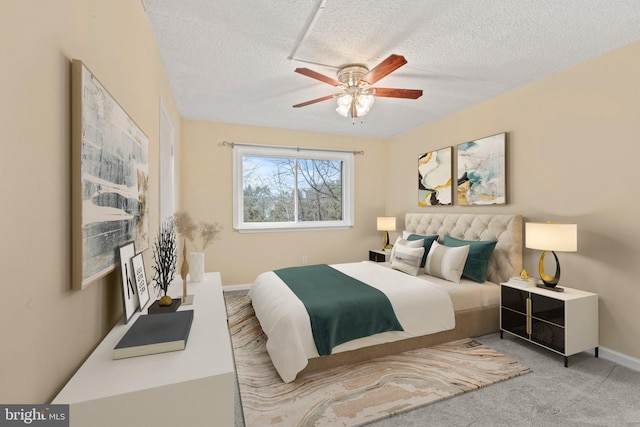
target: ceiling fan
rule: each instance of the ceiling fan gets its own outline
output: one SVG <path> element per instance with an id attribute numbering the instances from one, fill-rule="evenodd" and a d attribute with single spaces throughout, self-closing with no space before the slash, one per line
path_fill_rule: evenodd
<path id="1" fill-rule="evenodd" d="M 338 81 L 307 68 L 296 68 L 295 72 L 334 86 L 340 88 L 341 92 L 293 105 L 294 109 L 338 97 L 336 111 L 343 116 L 352 118 L 355 123 L 355 118 L 365 116 L 373 104 L 375 96 L 395 98 L 416 99 L 423 95 L 423 90 L 388 88 L 373 88 L 373 84 L 407 63 L 406 59 L 400 55 L 392 54 L 371 70 L 361 64 L 351 64 L 341 67 L 337 73 Z"/>

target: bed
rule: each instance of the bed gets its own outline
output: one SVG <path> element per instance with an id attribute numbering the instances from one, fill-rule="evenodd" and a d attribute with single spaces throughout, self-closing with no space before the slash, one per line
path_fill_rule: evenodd
<path id="1" fill-rule="evenodd" d="M 257 277 L 249 293 L 256 315 L 267 338 L 267 349 L 276 368 L 284 382 L 290 382 L 308 373 L 346 364 L 397 353 L 462 338 L 478 336 L 497 331 L 499 327 L 499 284 L 520 271 L 522 267 L 522 217 L 517 215 L 429 214 L 408 213 L 405 217 L 405 227 L 403 235 L 438 236 L 434 248 L 446 239 L 450 242 L 459 239 L 465 242 L 496 241 L 486 269 L 486 281 L 480 283 L 463 278 L 458 283 L 425 274 L 423 269 L 415 276 L 391 267 L 388 263 L 365 262 L 332 265 L 331 268 L 383 292 L 388 298 L 403 329 L 383 332 L 338 344 L 326 355 L 320 355 L 311 332 L 311 322 L 305 306 L 275 272 L 265 272 Z M 396 245 L 397 251 L 405 247 Z"/>

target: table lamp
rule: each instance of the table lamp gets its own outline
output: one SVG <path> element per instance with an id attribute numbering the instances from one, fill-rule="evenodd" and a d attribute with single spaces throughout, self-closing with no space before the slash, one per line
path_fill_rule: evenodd
<path id="1" fill-rule="evenodd" d="M 396 231 L 396 217 L 377 217 L 377 231 L 384 231 L 383 238 L 383 248 L 389 248 L 393 246 L 389 242 L 389 235 L 388 231 Z"/>
<path id="2" fill-rule="evenodd" d="M 556 286 L 559 281 L 561 271 L 559 262 L 555 251 L 568 252 L 577 252 L 577 224 L 559 224 L 548 222 L 550 223 L 525 223 L 525 248 L 543 250 L 539 263 L 540 276 L 543 284 L 537 286 L 539 287 L 559 292 L 564 290 Z M 556 270 L 555 275 L 551 276 L 547 275 L 544 270 L 544 258 L 548 251 L 551 251 L 554 256 L 556 264 Z"/>

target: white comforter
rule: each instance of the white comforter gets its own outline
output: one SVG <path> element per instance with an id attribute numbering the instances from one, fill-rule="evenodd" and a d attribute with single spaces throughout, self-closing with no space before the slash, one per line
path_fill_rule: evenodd
<path id="1" fill-rule="evenodd" d="M 331 266 L 342 272 L 384 292 L 387 296 L 404 331 L 386 332 L 348 342 L 335 347 L 332 353 L 351 350 L 371 345 L 440 332 L 455 328 L 455 318 L 451 300 L 447 292 L 437 285 L 424 280 L 371 262 L 366 261 L 361 263 L 339 264 Z M 304 305 L 281 279 L 274 272 L 266 272 L 258 276 L 250 289 L 249 293 L 256 315 L 267 337 L 266 346 L 274 365 L 284 382 L 292 382 L 298 373 L 306 367 L 308 359 L 319 356 L 312 335 L 309 317 Z"/>

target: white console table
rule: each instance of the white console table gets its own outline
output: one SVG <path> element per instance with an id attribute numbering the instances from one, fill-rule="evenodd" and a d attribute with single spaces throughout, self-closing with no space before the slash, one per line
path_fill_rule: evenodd
<path id="1" fill-rule="evenodd" d="M 185 350 L 118 360 L 112 360 L 113 348 L 141 313 L 137 312 L 127 325 L 121 323 L 115 326 L 51 403 L 70 405 L 70 425 L 79 427 L 146 426 L 202 426 L 207 425 L 234 426 L 234 365 L 220 277 L 220 273 L 206 273 L 203 282 L 189 283 L 188 294 L 195 294 L 194 305 L 182 306 L 178 310 L 194 309 L 194 318 Z M 182 295 L 182 282 L 179 278 L 169 287 L 169 294 L 174 298 Z"/>

